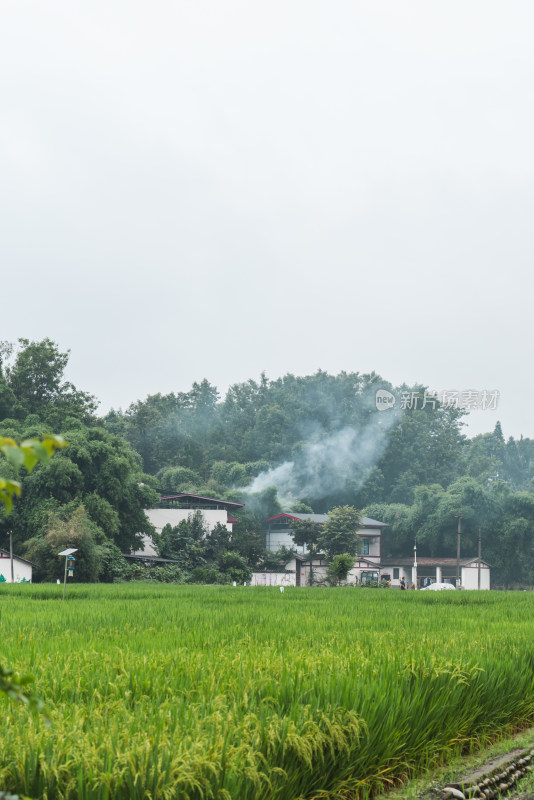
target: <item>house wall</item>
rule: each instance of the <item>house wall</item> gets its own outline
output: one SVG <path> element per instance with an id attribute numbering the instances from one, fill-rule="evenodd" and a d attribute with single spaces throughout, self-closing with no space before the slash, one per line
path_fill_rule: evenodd
<path id="1" fill-rule="evenodd" d="M 265 535 L 265 545 L 267 550 L 275 552 L 284 547 L 288 548 L 296 552 L 301 553 L 306 552 L 306 548 L 302 546 L 296 546 L 291 536 L 289 527 L 287 530 L 282 529 L 278 530 L 268 530 Z"/>
<path id="2" fill-rule="evenodd" d="M 32 581 L 32 566 L 14 556 L 14 582 L 17 583 L 25 581 L 30 582 Z M 3 584 L 3 582 L 11 583 L 11 569 L 9 556 L 0 555 L 0 576 L 4 577 L 4 581 L 0 580 Z"/>
<path id="3" fill-rule="evenodd" d="M 379 534 L 377 537 L 376 531 L 372 529 L 364 529 L 358 534 L 359 538 L 369 538 L 369 553 L 364 556 L 372 559 L 379 559 L 381 555 L 381 540 Z"/>
<path id="4" fill-rule="evenodd" d="M 464 589 L 478 590 L 478 561 L 474 561 L 471 565 L 461 567 L 461 583 Z M 490 590 L 490 570 L 486 565 L 482 564 L 481 567 L 481 590 Z"/>
<path id="5" fill-rule="evenodd" d="M 326 579 L 326 566 L 318 561 L 312 564 L 313 574 L 313 583 L 323 583 Z M 310 563 L 303 564 L 301 566 L 301 586 L 310 586 Z"/>
<path id="6" fill-rule="evenodd" d="M 381 574 L 389 574 L 391 577 L 391 586 L 393 587 L 400 588 L 400 583 L 402 578 L 404 578 L 407 587 L 410 588 L 412 581 L 412 567 L 395 567 L 385 566 L 381 568 Z M 399 570 L 399 575 L 397 579 L 393 577 L 393 572 L 394 568 Z"/>
<path id="7" fill-rule="evenodd" d="M 253 573 L 250 585 L 253 586 L 296 586 L 296 573 L 282 572 L 284 573 L 261 572 L 259 573 Z"/>
<path id="8" fill-rule="evenodd" d="M 356 562 L 355 566 L 348 572 L 347 579 L 343 584 L 350 585 L 357 585 L 361 583 L 362 572 L 373 571 L 373 566 L 360 564 Z M 319 560 L 312 563 L 313 575 L 313 584 L 321 584 L 327 582 L 327 565 Z M 310 586 L 310 565 L 304 562 L 301 567 L 301 586 Z"/>
<path id="9" fill-rule="evenodd" d="M 195 513 L 196 509 L 167 509 L 155 508 L 145 510 L 146 515 L 159 533 L 167 523 L 174 527 L 179 524 L 182 520 L 187 520 L 189 516 Z M 206 525 L 210 531 L 214 528 L 217 523 L 224 525 L 231 533 L 233 524 L 227 521 L 228 517 L 228 512 L 223 509 L 200 509 L 202 515 Z M 137 550 L 132 553 L 134 555 L 141 555 L 154 556 L 158 555 L 154 547 L 151 536 L 143 535 L 144 550 Z"/>
<path id="10" fill-rule="evenodd" d="M 373 571 L 373 568 L 369 566 L 363 567 L 356 567 L 350 570 L 348 574 L 347 579 L 345 582 L 348 585 L 357 585 L 361 583 L 362 573 L 365 572 Z M 377 579 L 379 579 L 379 575 L 377 570 Z"/>

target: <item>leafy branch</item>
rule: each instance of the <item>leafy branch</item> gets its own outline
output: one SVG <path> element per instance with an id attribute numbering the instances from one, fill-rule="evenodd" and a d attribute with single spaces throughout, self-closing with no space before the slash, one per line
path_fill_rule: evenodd
<path id="1" fill-rule="evenodd" d="M 28 691 L 28 686 L 34 682 L 34 677 L 30 675 L 20 677 L 14 674 L 12 670 L 0 665 L 0 693 L 3 693 L 13 700 L 27 705 L 32 712 L 39 713 L 44 713 L 44 704 L 41 698 L 34 693 Z"/>
<path id="2" fill-rule="evenodd" d="M 10 437 L 0 437 L 0 451 L 17 472 L 23 465 L 30 473 L 38 462 L 47 463 L 56 451 L 68 445 L 61 436 L 53 435 L 47 435 L 37 439 L 31 439 L 25 440 L 19 444 Z M 0 665 L 0 694 L 4 694 L 11 699 L 26 705 L 34 712 L 43 713 L 45 707 L 41 698 L 27 688 L 35 679 L 30 675 L 19 677 L 10 669 Z M 0 477 L 0 501 L 4 503 L 6 516 L 10 513 L 13 503 L 13 497 L 21 495 L 21 486 L 18 481 L 6 478 Z M 45 715 L 45 723 L 50 724 L 48 719 Z"/>
<path id="3" fill-rule="evenodd" d="M 28 439 L 18 444 L 14 439 L 7 437 L 0 437 L 0 450 L 17 472 L 23 465 L 30 474 L 38 462 L 47 463 L 57 450 L 68 446 L 63 437 L 56 435 L 46 435 L 38 439 Z M 6 515 L 12 510 L 14 496 L 21 496 L 21 484 L 16 480 L 0 477 L 0 500 L 4 503 Z"/>

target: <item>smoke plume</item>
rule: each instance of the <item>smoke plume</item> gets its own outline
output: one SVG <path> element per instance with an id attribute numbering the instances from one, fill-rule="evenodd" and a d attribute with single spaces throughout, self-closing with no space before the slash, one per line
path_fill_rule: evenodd
<path id="1" fill-rule="evenodd" d="M 366 424 L 347 426 L 330 433 L 314 429 L 293 459 L 260 474 L 244 491 L 248 493 L 258 493 L 269 487 L 276 487 L 279 499 L 286 508 L 298 499 L 318 500 L 341 490 L 349 485 L 354 494 L 362 487 L 387 448 L 390 432 L 399 419 L 401 411 L 392 408 L 385 413 L 369 412 Z"/>

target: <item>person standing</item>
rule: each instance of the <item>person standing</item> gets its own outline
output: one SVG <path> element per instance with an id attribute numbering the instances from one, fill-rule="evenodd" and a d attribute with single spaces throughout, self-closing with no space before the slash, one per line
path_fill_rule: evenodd
<path id="1" fill-rule="evenodd" d="M 402 577 L 400 581 L 400 588 L 401 590 L 405 590 L 406 589 L 406 585 L 404 577 Z"/>

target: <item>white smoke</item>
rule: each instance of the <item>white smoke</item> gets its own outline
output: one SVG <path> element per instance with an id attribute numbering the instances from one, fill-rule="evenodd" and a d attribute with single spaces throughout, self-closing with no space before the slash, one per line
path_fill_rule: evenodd
<path id="1" fill-rule="evenodd" d="M 340 490 L 350 484 L 351 491 L 357 492 L 364 484 L 388 446 L 390 432 L 402 413 L 397 409 L 392 409 L 382 414 L 376 412 L 368 414 L 368 423 L 358 426 L 348 426 L 328 434 L 315 430 L 293 459 L 260 474 L 244 491 L 248 493 L 258 493 L 271 486 L 276 487 L 279 499 L 286 507 L 298 499 L 316 500 Z"/>

